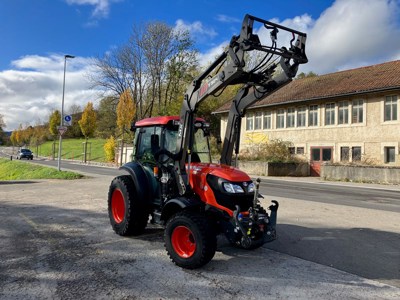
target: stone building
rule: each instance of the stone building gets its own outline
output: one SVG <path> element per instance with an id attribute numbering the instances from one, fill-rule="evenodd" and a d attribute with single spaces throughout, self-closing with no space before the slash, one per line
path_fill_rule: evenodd
<path id="1" fill-rule="evenodd" d="M 318 76 L 294 80 L 290 83 L 271 95 L 264 98 L 249 108 L 242 122 L 241 141 L 241 149 L 248 147 L 255 147 L 272 139 L 280 139 L 292 143 L 291 151 L 295 154 L 303 157 L 311 163 L 311 173 L 319 174 L 320 164 L 326 161 L 337 162 L 360 162 L 391 166 L 400 166 L 399 146 L 400 140 L 400 60 L 385 63 Z M 225 132 L 230 102 L 214 112 L 221 117 L 221 129 L 222 139 Z"/>

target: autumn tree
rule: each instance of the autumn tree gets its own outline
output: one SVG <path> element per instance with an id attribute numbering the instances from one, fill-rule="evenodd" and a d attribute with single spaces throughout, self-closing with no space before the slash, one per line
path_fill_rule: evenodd
<path id="1" fill-rule="evenodd" d="M 52 112 L 49 118 L 49 131 L 53 137 L 56 137 L 58 135 L 58 131 L 57 127 L 60 125 L 61 113 L 57 110 L 56 110 Z"/>
<path id="2" fill-rule="evenodd" d="M 132 96 L 128 90 L 126 91 L 125 91 L 121 94 L 119 102 L 117 106 L 117 123 L 119 130 L 120 128 L 121 136 L 121 148 L 120 163 L 122 166 L 122 156 L 123 152 L 125 135 L 128 131 L 127 129 L 130 128 L 131 123 L 134 118 L 135 112 L 136 111 L 132 98 Z"/>
<path id="3" fill-rule="evenodd" d="M 13 146 L 17 146 L 17 132 L 15 129 L 11 134 L 10 139 L 11 143 Z"/>
<path id="4" fill-rule="evenodd" d="M 82 114 L 82 119 L 78 122 L 81 129 L 82 133 L 85 137 L 84 152 L 84 161 L 86 164 L 87 158 L 87 146 L 88 138 L 92 136 L 93 136 L 94 133 L 96 129 L 96 119 L 97 121 L 96 113 L 94 109 L 93 104 L 92 102 L 88 102 Z"/>
<path id="5" fill-rule="evenodd" d="M 43 144 L 46 141 L 47 135 L 46 133 L 47 129 L 45 125 L 40 124 L 40 122 L 36 122 L 38 123 L 33 127 L 32 137 L 31 135 L 30 143 L 31 145 L 36 147 L 36 154 L 39 155 L 39 146 Z"/>
<path id="6" fill-rule="evenodd" d="M 23 129 L 22 124 L 20 124 L 17 130 L 16 135 L 16 141 L 18 146 L 21 147 L 23 146 Z"/>
<path id="7" fill-rule="evenodd" d="M 106 161 L 110 162 L 114 162 L 115 158 L 115 154 L 116 142 L 113 136 L 111 136 L 111 137 L 107 139 L 105 144 L 104 145 L 104 149 Z"/>

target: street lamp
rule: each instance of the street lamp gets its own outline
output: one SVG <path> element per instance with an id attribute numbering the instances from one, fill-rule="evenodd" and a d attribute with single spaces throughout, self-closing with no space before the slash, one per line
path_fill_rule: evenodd
<path id="1" fill-rule="evenodd" d="M 64 114 L 64 104 L 65 86 L 65 82 L 66 68 L 66 64 L 67 58 L 73 58 L 76 56 L 68 55 L 64 55 L 64 68 L 63 87 L 62 100 L 61 113 L 60 124 L 61 128 L 63 126 Z M 62 134 L 63 133 L 59 132 L 60 137 L 59 138 L 59 144 L 58 163 L 58 171 L 61 171 L 61 161 L 62 143 Z"/>

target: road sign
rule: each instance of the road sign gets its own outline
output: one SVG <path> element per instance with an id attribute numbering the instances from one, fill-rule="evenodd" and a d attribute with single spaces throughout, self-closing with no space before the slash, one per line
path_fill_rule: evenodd
<path id="1" fill-rule="evenodd" d="M 70 115 L 65 115 L 64 118 L 64 126 L 71 126 L 72 124 L 72 116 Z"/>
<path id="2" fill-rule="evenodd" d="M 61 136 L 66 132 L 68 128 L 65 126 L 57 126 L 57 129 L 59 133 Z"/>

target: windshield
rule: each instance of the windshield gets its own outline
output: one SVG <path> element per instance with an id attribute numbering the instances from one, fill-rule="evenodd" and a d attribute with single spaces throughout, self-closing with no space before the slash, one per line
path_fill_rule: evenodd
<path id="1" fill-rule="evenodd" d="M 155 161 L 154 156 L 155 153 L 162 148 L 166 149 L 173 154 L 176 154 L 176 147 L 178 131 L 178 126 L 170 126 L 166 127 L 154 126 L 148 127 L 138 128 L 135 134 L 135 147 L 136 151 L 134 155 L 135 159 L 142 160 L 151 160 Z M 192 162 L 211 162 L 210 157 L 209 145 L 207 137 L 204 133 L 203 129 L 199 128 L 196 128 L 194 138 L 194 142 L 192 154 Z M 161 160 L 167 159 L 165 158 Z"/>

